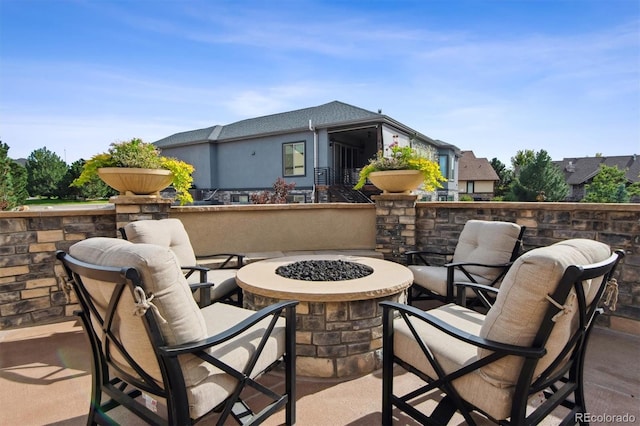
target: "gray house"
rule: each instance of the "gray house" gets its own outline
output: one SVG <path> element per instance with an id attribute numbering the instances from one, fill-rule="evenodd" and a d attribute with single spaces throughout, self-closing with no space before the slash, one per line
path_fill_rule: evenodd
<path id="1" fill-rule="evenodd" d="M 337 101 L 322 105 L 239 121 L 234 123 L 178 133 L 154 142 L 164 155 L 175 157 L 194 165 L 195 199 L 226 204 L 249 202 L 250 194 L 272 188 L 274 182 L 281 176 L 288 183 L 296 183 L 295 189 L 292 193 L 291 202 L 329 202 L 334 201 L 369 202 L 368 195 L 376 191 L 375 187 L 365 188 L 363 192 L 353 190 L 359 171 L 378 150 L 383 149 L 396 140 L 401 144 L 423 149 L 430 148 L 437 153 L 442 172 L 448 180 L 437 194 L 424 194 L 423 199 L 457 199 L 457 166 L 460 150 L 455 146 L 430 138 L 379 112 L 373 112 Z"/>
<path id="2" fill-rule="evenodd" d="M 585 197 L 585 185 L 590 184 L 599 171 L 600 165 L 605 165 L 611 167 L 616 167 L 620 170 L 624 170 L 626 178 L 629 184 L 640 181 L 640 162 L 636 155 L 605 157 L 604 156 L 572 158 L 565 158 L 561 161 L 552 162 L 561 169 L 564 174 L 566 182 L 570 189 L 567 200 L 575 202 L 580 201 Z"/>

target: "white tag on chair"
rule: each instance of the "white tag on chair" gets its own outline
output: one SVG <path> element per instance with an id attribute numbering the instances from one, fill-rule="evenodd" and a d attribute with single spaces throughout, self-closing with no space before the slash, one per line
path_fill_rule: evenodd
<path id="1" fill-rule="evenodd" d="M 543 404 L 546 400 L 546 399 L 543 392 L 541 391 L 535 394 L 534 394 L 530 397 L 528 401 L 530 406 L 534 407 L 538 407 Z"/>
<path id="2" fill-rule="evenodd" d="M 145 403 L 146 408 L 150 410 L 155 413 L 156 411 L 157 413 L 157 400 L 156 400 L 150 396 L 145 393 L 142 393 L 142 397 Z"/>

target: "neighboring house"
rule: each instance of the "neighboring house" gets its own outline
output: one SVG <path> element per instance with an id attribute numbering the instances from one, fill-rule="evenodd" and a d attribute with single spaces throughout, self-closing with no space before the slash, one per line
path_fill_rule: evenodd
<path id="1" fill-rule="evenodd" d="M 561 161 L 553 161 L 564 173 L 566 183 L 569 185 L 570 190 L 566 200 L 578 202 L 582 200 L 585 196 L 585 185 L 591 183 L 594 177 L 598 172 L 601 164 L 611 167 L 615 166 L 621 170 L 626 170 L 626 177 L 629 183 L 640 182 L 640 159 L 635 155 L 605 157 L 601 156 L 593 157 L 571 158 L 565 158 Z"/>
<path id="2" fill-rule="evenodd" d="M 291 202 L 325 202 L 336 201 L 367 202 L 371 201 L 360 192 L 352 189 L 357 180 L 359 170 L 380 150 L 391 144 L 396 136 L 400 144 L 435 148 L 448 181 L 436 195 L 439 199 L 457 199 L 457 163 L 459 148 L 441 141 L 434 140 L 387 116 L 337 101 L 317 106 L 245 120 L 226 125 L 219 125 L 175 134 L 155 142 L 165 155 L 175 157 L 195 165 L 194 182 L 196 189 L 196 200 L 202 199 L 220 203 L 247 203 L 252 193 L 270 189 L 279 176 L 296 185 L 291 198 Z"/>
<path id="3" fill-rule="evenodd" d="M 499 181 L 499 177 L 489 162 L 486 158 L 476 158 L 473 151 L 462 151 L 459 163 L 459 169 L 458 182 L 460 195 L 466 194 L 470 196 L 476 201 L 487 201 L 493 199 L 495 184 Z"/>

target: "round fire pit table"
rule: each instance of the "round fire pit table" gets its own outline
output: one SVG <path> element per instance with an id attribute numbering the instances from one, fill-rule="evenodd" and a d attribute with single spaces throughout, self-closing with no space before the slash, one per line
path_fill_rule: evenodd
<path id="1" fill-rule="evenodd" d="M 275 258 L 248 264 L 238 271 L 236 280 L 243 291 L 245 308 L 257 310 L 283 300 L 300 300 L 296 313 L 297 375 L 330 378 L 346 378 L 367 374 L 381 367 L 382 335 L 382 310 L 377 304 L 383 300 L 405 302 L 405 290 L 412 284 L 413 276 L 410 270 L 401 264 L 374 258 L 338 255 L 307 255 Z M 276 273 L 279 267 L 307 261 L 340 261 L 356 263 L 370 267 L 374 272 L 361 278 L 332 281 L 311 281 L 287 278 Z"/>

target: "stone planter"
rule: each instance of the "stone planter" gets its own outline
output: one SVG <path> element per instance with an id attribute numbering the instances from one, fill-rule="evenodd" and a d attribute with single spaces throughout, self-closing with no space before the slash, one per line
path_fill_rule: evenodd
<path id="1" fill-rule="evenodd" d="M 172 182 L 173 176 L 169 170 L 163 169 L 122 168 L 118 167 L 113 167 L 109 168 L 99 168 L 98 171 L 99 176 L 106 184 L 120 192 L 121 195 L 159 195 L 159 191 L 169 186 Z"/>
<path id="2" fill-rule="evenodd" d="M 409 193 L 420 186 L 423 181 L 423 174 L 418 170 L 387 170 L 369 173 L 368 178 L 375 186 L 383 191 L 383 193 Z"/>

